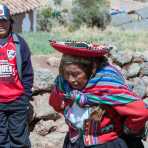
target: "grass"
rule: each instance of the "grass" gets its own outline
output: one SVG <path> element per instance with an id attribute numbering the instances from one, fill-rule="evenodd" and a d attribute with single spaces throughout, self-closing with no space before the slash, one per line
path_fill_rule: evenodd
<path id="1" fill-rule="evenodd" d="M 28 44 L 31 50 L 32 54 L 48 54 L 52 52 L 53 52 L 53 50 L 49 45 L 48 40 L 52 38 L 51 37 L 49 33 L 45 32 L 32 32 L 28 33 L 25 33 L 19 34 L 24 37 L 24 38 Z"/>
<path id="2" fill-rule="evenodd" d="M 78 40 L 91 41 L 103 44 L 111 44 L 117 46 L 118 49 L 121 50 L 143 51 L 147 50 L 148 48 L 148 41 L 147 43 L 148 36 L 148 32 L 145 31 L 135 32 L 128 30 L 130 31 L 123 31 L 116 28 L 109 28 L 104 31 L 101 31 L 96 28 L 91 29 L 89 28 L 84 27 L 80 28 L 80 30 L 73 32 L 69 32 L 67 28 L 61 27 L 57 27 L 59 28 L 54 28 L 51 33 L 46 32 L 26 33 L 21 34 L 26 40 L 28 43 L 30 47 L 33 54 L 49 54 L 54 51 L 49 45 L 48 41 L 49 39 L 64 40 Z"/>

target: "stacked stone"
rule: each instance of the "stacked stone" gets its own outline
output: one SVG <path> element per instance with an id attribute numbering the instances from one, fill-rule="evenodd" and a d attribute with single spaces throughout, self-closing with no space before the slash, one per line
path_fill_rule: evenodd
<path id="1" fill-rule="evenodd" d="M 116 65 L 119 70 L 121 70 L 121 71 L 124 76 L 127 83 L 132 90 L 139 96 L 143 99 L 144 99 L 148 98 L 148 52 L 146 51 L 142 52 L 124 51 L 120 51 L 115 48 L 112 49 L 110 56 L 110 61 L 115 65 Z"/>

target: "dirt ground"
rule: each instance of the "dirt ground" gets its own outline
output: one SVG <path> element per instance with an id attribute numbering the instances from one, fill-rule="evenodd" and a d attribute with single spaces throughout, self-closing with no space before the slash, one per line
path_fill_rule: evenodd
<path id="1" fill-rule="evenodd" d="M 60 62 L 61 54 L 59 52 L 55 52 L 47 55 L 33 55 L 31 56 L 32 62 L 34 69 L 41 67 L 39 68 L 45 68 L 49 69 L 54 72 L 57 72 L 58 68 L 59 60 Z"/>
<path id="2" fill-rule="evenodd" d="M 50 56 L 51 55 L 34 55 L 31 57 L 32 61 L 33 67 L 37 67 L 48 68 L 50 67 L 48 63 L 47 65 L 47 61 Z"/>

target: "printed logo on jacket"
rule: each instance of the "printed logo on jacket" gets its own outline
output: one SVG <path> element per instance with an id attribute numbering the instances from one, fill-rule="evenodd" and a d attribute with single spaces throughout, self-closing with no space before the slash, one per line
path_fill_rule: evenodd
<path id="1" fill-rule="evenodd" d="M 16 51 L 15 51 L 11 49 L 12 50 L 7 50 L 7 55 L 9 60 L 13 60 L 11 59 L 15 58 L 16 54 Z"/>
<path id="2" fill-rule="evenodd" d="M 0 60 L 0 77 L 10 77 L 15 75 L 15 71 L 13 70 L 14 68 L 13 69 L 13 64 L 9 64 L 8 61 L 4 60 Z"/>

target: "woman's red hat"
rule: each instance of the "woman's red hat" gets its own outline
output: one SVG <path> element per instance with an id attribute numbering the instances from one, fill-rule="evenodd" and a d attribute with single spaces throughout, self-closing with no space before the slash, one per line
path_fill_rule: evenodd
<path id="1" fill-rule="evenodd" d="M 51 40 L 49 41 L 51 46 L 55 49 L 64 54 L 72 55 L 76 56 L 89 57 L 98 57 L 103 56 L 108 53 L 109 53 L 109 48 L 107 46 L 95 44 L 90 43 L 86 42 L 74 41 L 68 41 L 62 42 Z"/>

